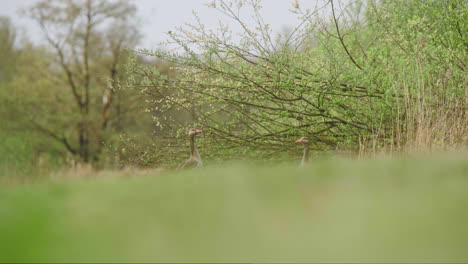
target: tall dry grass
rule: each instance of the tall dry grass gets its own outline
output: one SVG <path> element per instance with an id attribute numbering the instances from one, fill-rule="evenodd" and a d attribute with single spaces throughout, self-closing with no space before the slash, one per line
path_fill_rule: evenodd
<path id="1" fill-rule="evenodd" d="M 359 157 L 365 157 L 374 156 L 380 153 L 428 153 L 450 151 L 466 151 L 468 144 L 468 92 L 466 75 L 455 77 L 449 69 L 442 71 L 438 74 L 430 74 L 431 70 L 428 66 L 417 63 L 415 65 L 411 65 L 406 69 L 399 69 L 389 73 L 390 78 L 394 78 L 392 87 L 394 98 L 390 111 L 391 120 L 388 122 L 382 121 L 374 134 L 361 136 L 359 142 Z"/>

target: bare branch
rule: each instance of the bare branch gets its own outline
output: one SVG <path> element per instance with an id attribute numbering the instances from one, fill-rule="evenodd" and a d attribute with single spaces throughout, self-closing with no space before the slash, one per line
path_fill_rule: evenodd
<path id="1" fill-rule="evenodd" d="M 332 14 L 334 22 L 340 42 L 346 53 L 355 66 L 361 70 L 363 70 L 363 68 L 358 64 L 350 53 L 346 45 L 345 45 L 343 37 L 340 32 L 339 25 L 336 17 L 335 12 L 333 1 L 334 0 L 330 0 L 332 12 Z"/>

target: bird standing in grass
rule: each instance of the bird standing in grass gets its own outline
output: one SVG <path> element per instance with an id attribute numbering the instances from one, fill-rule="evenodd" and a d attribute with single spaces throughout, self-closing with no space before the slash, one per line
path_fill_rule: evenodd
<path id="1" fill-rule="evenodd" d="M 190 157 L 178 166 L 178 169 L 182 169 L 190 167 L 202 167 L 203 165 L 201 157 L 195 145 L 195 136 L 203 132 L 204 131 L 197 129 L 193 128 L 189 130 L 188 134 L 190 142 L 190 146 L 191 150 Z"/>
<path id="2" fill-rule="evenodd" d="M 303 156 L 300 165 L 300 167 L 304 167 L 308 162 L 309 158 L 309 147 L 310 141 L 308 137 L 301 137 L 301 138 L 295 141 L 295 143 L 302 143 L 304 147 Z"/>

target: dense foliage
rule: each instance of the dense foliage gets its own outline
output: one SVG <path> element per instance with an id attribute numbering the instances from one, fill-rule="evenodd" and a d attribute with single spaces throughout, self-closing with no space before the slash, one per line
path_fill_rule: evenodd
<path id="1" fill-rule="evenodd" d="M 226 22 L 216 29 L 209 29 L 198 19 L 199 23 L 180 28 L 170 33 L 174 51 L 138 51 L 143 54 L 174 63 L 179 73 L 176 78 L 160 75 L 157 71 L 136 65 L 131 66 L 138 84 L 153 103 L 151 111 L 161 131 L 174 134 L 184 130 L 189 126 L 200 126 L 210 131 L 203 143 L 210 154 L 244 153 L 238 147 L 251 150 L 255 157 L 262 148 L 268 150 L 264 154 L 277 150 L 284 151 L 293 147 L 292 140 L 305 134 L 312 138 L 316 149 L 345 148 L 368 150 L 388 149 L 401 150 L 415 146 L 423 147 L 467 145 L 467 127 L 466 104 L 468 99 L 466 86 L 467 18 L 468 7 L 466 1 L 356 1 L 345 4 L 338 1 L 326 1 L 314 10 L 304 10 L 295 2 L 292 11 L 298 15 L 299 22 L 297 27 L 276 38 L 261 17 L 260 1 L 213 1 L 210 5 L 243 28 L 240 38 L 232 32 Z M 247 14 L 256 18 L 257 25 L 250 27 L 242 20 Z"/>

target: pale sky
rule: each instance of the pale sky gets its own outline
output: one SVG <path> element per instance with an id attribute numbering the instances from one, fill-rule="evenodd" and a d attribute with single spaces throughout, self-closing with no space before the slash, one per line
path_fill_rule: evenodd
<path id="1" fill-rule="evenodd" d="M 144 37 L 140 47 L 151 49 L 156 48 L 158 43 L 166 39 L 166 32 L 172 30 L 176 27 L 188 22 L 194 22 L 192 11 L 196 11 L 204 23 L 209 27 L 216 27 L 220 19 L 225 23 L 229 22 L 220 13 L 213 9 L 209 8 L 205 5 L 210 0 L 133 0 L 138 7 L 139 17 L 143 22 L 142 32 Z M 290 27 L 297 24 L 296 16 L 288 11 L 291 7 L 292 0 L 262 0 L 262 15 L 266 23 L 270 25 L 274 32 L 277 33 L 283 28 Z M 25 32 L 34 42 L 39 43 L 43 40 L 38 27 L 28 19 L 19 15 L 18 9 L 30 6 L 39 0 L 0 0 L 0 15 L 11 17 L 15 25 L 22 27 Z M 311 7 L 318 0 L 300 0 L 301 5 Z M 248 16 L 246 22 L 252 21 Z"/>

